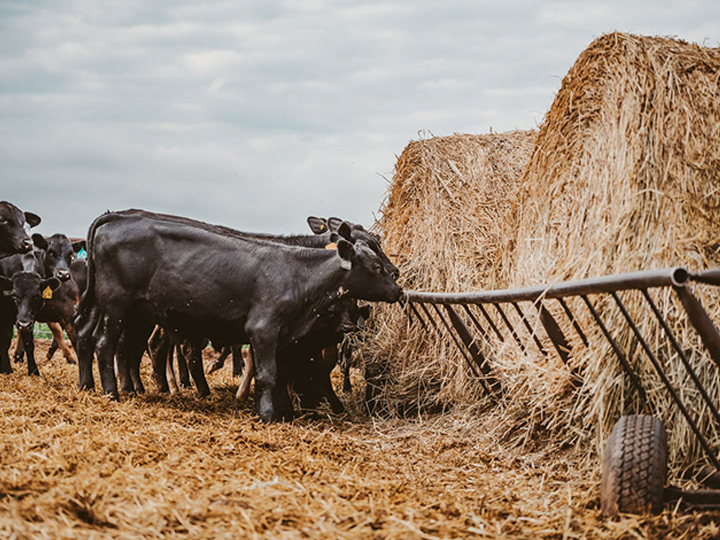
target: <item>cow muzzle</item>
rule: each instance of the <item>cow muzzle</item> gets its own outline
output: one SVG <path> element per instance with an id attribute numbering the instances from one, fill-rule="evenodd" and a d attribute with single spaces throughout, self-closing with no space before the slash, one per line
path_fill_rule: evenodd
<path id="1" fill-rule="evenodd" d="M 33 241 L 30 237 L 23 239 L 21 243 L 21 247 L 22 251 L 26 253 L 31 251 L 33 249 L 34 245 Z"/>
<path id="2" fill-rule="evenodd" d="M 16 326 L 19 332 L 28 332 L 33 330 L 34 325 L 34 321 L 16 321 Z"/>

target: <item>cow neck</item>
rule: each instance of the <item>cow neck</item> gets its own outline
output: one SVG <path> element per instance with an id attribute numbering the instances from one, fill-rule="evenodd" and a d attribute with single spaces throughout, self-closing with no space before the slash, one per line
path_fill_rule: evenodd
<path id="1" fill-rule="evenodd" d="M 310 278 L 306 290 L 308 296 L 311 300 L 303 310 L 302 314 L 295 320 L 301 323 L 299 327 L 294 328 L 293 335 L 300 337 L 308 333 L 318 317 L 349 292 L 343 285 L 350 270 L 342 268 L 338 255 L 333 251 L 329 251 L 308 249 L 303 251 L 305 260 L 309 262 L 320 260 L 323 268 L 318 271 L 311 270 L 309 274 Z M 310 263 L 309 267 L 316 266 Z M 326 266 L 328 270 L 324 271 Z"/>

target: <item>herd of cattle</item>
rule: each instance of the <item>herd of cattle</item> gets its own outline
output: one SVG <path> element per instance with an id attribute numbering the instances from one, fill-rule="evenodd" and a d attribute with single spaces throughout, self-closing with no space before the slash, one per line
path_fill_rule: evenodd
<path id="1" fill-rule="evenodd" d="M 256 412 L 263 422 L 293 419 L 294 410 L 288 387 L 297 395 L 302 409 L 314 409 L 325 398 L 336 413 L 344 410 L 330 382 L 330 372 L 338 361 L 338 345 L 368 317 L 369 306 L 358 306 L 357 300 L 394 302 L 400 299 L 399 272 L 380 247 L 379 238 L 362 227 L 337 219 L 307 218 L 313 235 L 283 236 L 246 233 L 181 217 L 134 210 L 104 213 L 91 224 L 86 240 L 71 242 L 66 235 L 30 235 L 29 229 L 41 223 L 40 217 L 4 201 L 0 205 L 0 373 L 12 372 L 9 352 L 15 325 L 19 335 L 16 361 L 25 354 L 29 374 L 39 374 L 34 357 L 33 329 L 35 322 L 46 322 L 69 361 L 72 354 L 62 340 L 64 328 L 77 354 L 80 389 L 94 388 L 93 362 L 96 358 L 103 392 L 116 400 L 119 396 L 117 378 L 122 392 L 144 392 L 139 367 L 144 353 L 150 354 L 154 379 L 161 393 L 176 384 L 171 360 L 176 349 L 181 384 L 190 385 L 190 376 L 201 396 L 210 394 L 201 355 L 209 340 L 222 353 L 210 370 L 218 369 L 232 351 L 235 374 L 244 366 L 238 397 L 244 397 L 254 376 Z"/>

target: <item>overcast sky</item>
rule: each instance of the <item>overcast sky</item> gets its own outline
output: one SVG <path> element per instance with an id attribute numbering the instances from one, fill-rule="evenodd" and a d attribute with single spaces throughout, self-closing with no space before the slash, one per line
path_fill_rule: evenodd
<path id="1" fill-rule="evenodd" d="M 83 236 L 92 220 L 104 211 L 134 207 L 192 217 L 245 230 L 284 233 L 305 232 L 307 215 L 335 216 L 370 225 L 382 205 L 397 157 L 409 141 L 421 137 L 539 127 L 568 69 L 593 39 L 615 30 L 647 35 L 673 36 L 714 47 L 720 44 L 720 3 L 716 0 L 653 1 L 407 0 L 357 1 L 303 0 L 214 1 L 152 0 L 0 1 L 0 198 L 42 215 L 41 232 Z"/>

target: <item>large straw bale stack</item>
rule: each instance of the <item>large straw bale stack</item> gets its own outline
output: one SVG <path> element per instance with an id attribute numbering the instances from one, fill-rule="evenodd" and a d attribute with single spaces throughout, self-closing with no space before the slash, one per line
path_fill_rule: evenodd
<path id="1" fill-rule="evenodd" d="M 597 39 L 583 52 L 565 78 L 538 135 L 536 147 L 523 178 L 517 209 L 518 232 L 515 249 L 506 251 L 503 263 L 513 287 L 679 265 L 696 270 L 720 265 L 720 51 L 672 39 L 613 33 Z M 619 415 L 637 410 L 638 401 L 621 373 L 619 363 L 598 332 L 591 338 L 598 347 L 591 353 L 580 347 L 573 362 L 585 375 L 585 386 L 573 393 L 569 384 L 556 384 L 558 393 L 532 396 L 537 399 L 534 411 L 539 423 L 556 426 L 569 439 L 578 441 L 592 434 L 599 441 Z M 696 440 L 651 369 L 616 306 L 609 303 L 602 309 L 607 324 L 641 373 L 652 408 L 669 421 L 672 461 L 687 466 L 698 456 Z M 720 401 L 718 373 L 684 324 L 670 291 L 656 298 L 716 402 Z M 696 394 L 674 350 L 665 350 L 663 359 L 672 379 L 699 410 Z M 659 340 L 662 333 L 639 294 L 624 299 L 651 340 Z M 720 323 L 719 297 L 710 291 L 700 291 L 702 301 Z M 705 430 L 719 440 L 705 410 L 701 420 Z M 545 375 L 569 381 L 567 370 L 548 370 Z"/>
<path id="2" fill-rule="evenodd" d="M 411 141 L 397 160 L 393 181 L 380 221 L 385 250 L 401 269 L 403 286 L 408 289 L 432 291 L 466 291 L 501 287 L 505 285 L 499 265 L 507 238 L 505 222 L 515 206 L 519 182 L 533 147 L 536 131 L 516 131 L 502 134 L 458 135 Z M 422 332 L 407 328 L 407 321 L 396 306 L 376 309 L 376 336 L 371 345 L 370 383 L 379 370 L 389 369 L 385 396 L 401 408 L 414 408 L 420 405 L 441 405 L 459 400 L 475 400 L 468 393 L 467 368 L 454 346 L 426 339 Z"/>
<path id="3" fill-rule="evenodd" d="M 480 203 L 471 195 L 479 189 L 491 193 L 504 179 L 491 174 L 478 178 L 483 187 L 470 190 L 461 182 L 448 183 L 443 160 L 433 161 L 419 151 L 428 141 L 412 142 L 401 156 L 381 224 L 391 252 L 397 255 L 408 288 L 441 291 L 516 287 L 683 264 L 691 270 L 720 266 L 720 50 L 672 39 L 613 33 L 595 40 L 580 56 L 565 78 L 536 138 L 534 149 L 519 183 Z M 599 443 L 617 417 L 638 410 L 638 404 L 614 356 L 598 333 L 590 335 L 591 348 L 575 347 L 570 365 L 583 374 L 585 382 L 579 390 L 573 385 L 568 367 L 520 353 L 508 345 L 489 352 L 511 398 L 495 413 L 508 432 L 520 433 L 525 441 L 541 427 L 563 444 Z M 598 308 L 649 388 L 650 405 L 669 421 L 672 460 L 684 467 L 699 456 L 693 436 L 669 400 L 615 307 L 608 302 Z M 679 336 L 716 403 L 720 401 L 717 370 L 701 352 L 698 341 L 690 335 L 669 292 L 655 299 Z M 429 366 L 447 363 L 439 344 L 412 350 L 412 360 L 402 357 L 406 350 L 399 328 L 383 320 L 379 327 L 379 338 L 398 341 L 394 346 L 379 349 L 404 368 L 411 361 L 434 376 L 443 371 Z M 639 296 L 626 299 L 629 310 L 639 318 L 641 328 L 658 342 L 662 333 Z M 662 358 L 685 395 L 696 398 L 674 352 L 668 349 Z M 448 401 L 457 402 L 462 391 L 474 398 L 475 385 L 458 370 L 450 374 L 458 380 Z M 716 322 L 720 322 L 720 300 L 712 291 L 700 290 L 698 295 Z M 387 386 L 390 400 L 408 400 L 402 390 L 412 387 L 411 383 Z M 720 439 L 703 409 L 701 424 L 717 445 Z M 452 383 L 431 378 L 440 393 Z M 389 381 L 403 381 L 403 375 L 392 374 Z M 398 203 L 405 198 L 415 201 L 409 206 Z M 461 239 L 474 236 L 474 241 L 464 244 Z M 462 156 L 454 156 L 453 162 L 463 162 Z M 476 265 L 476 275 L 466 270 Z"/>

